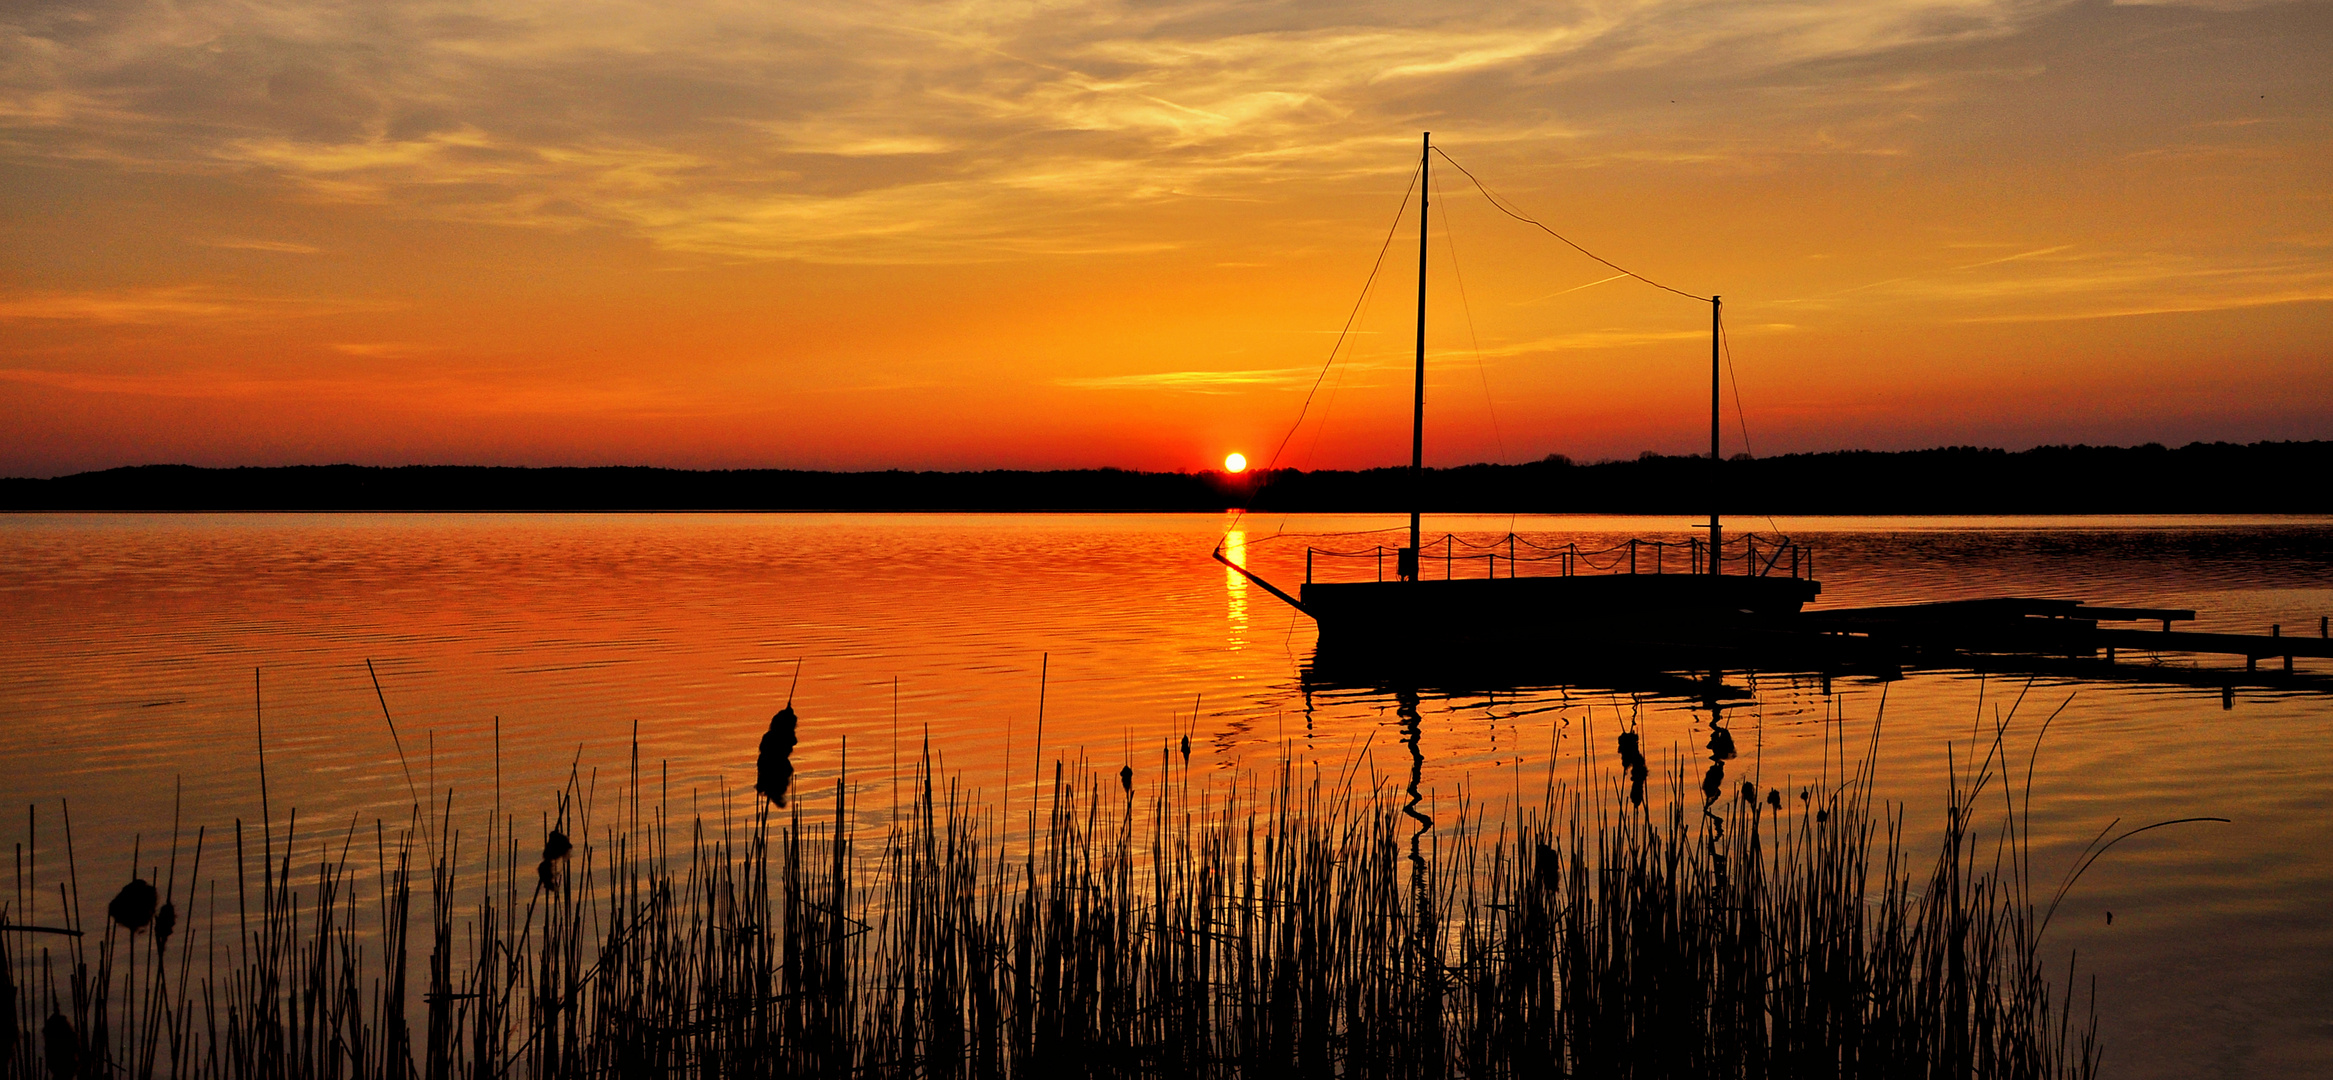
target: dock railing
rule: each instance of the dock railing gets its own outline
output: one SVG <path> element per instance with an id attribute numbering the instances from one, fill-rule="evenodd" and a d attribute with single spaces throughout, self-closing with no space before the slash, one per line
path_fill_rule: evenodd
<path id="1" fill-rule="evenodd" d="M 1708 541 L 1698 538 L 1644 540 L 1634 538 L 1602 548 L 1582 549 L 1577 542 L 1547 545 L 1512 532 L 1488 541 L 1471 540 L 1452 533 L 1422 543 L 1420 564 L 1421 578 L 1439 545 L 1444 581 L 1465 578 L 1570 577 L 1586 574 L 1708 574 Z M 1723 543 L 1718 555 L 1721 573 L 1743 576 L 1815 579 L 1813 549 L 1787 537 L 1746 534 Z M 1367 580 L 1338 570 L 1370 566 L 1379 582 L 1386 580 L 1388 554 L 1398 556 L 1402 548 L 1378 545 L 1354 549 L 1306 548 L 1305 583 L 1321 580 Z M 1479 576 L 1470 571 L 1478 564 L 1484 571 Z M 1332 577 L 1315 577 L 1324 570 Z"/>

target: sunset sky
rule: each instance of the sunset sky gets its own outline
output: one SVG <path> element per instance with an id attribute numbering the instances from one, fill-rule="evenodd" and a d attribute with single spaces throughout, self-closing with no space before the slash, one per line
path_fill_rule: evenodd
<path id="1" fill-rule="evenodd" d="M 1406 3 L 688 2 L 13 1 L 0 10 L 0 475 L 47 475 L 127 464 L 444 463 L 822 467 L 1211 467 L 1235 449 L 1264 464 L 1296 419 L 1403 203 L 1422 131 L 1516 207 L 1617 264 L 1692 293 L 1723 293 L 1743 416 L 1726 416 L 1727 453 L 1846 448 L 2333 437 L 2333 5 L 2318 3 L 1790 2 Z M 1436 165 L 1427 458 L 1435 464 L 1706 449 L 1708 307 L 1631 281 L 1493 210 L 1458 171 Z M 1406 462 L 1416 222 L 1406 217 L 1369 301 L 1279 465 L 1338 467 Z"/>

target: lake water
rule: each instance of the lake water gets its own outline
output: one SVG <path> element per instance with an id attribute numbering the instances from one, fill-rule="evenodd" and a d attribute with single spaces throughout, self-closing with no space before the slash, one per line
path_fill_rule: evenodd
<path id="1" fill-rule="evenodd" d="M 320 824 L 405 818 L 411 799 L 383 699 L 417 786 L 484 807 L 499 781 L 505 805 L 542 814 L 570 769 L 622 771 L 634 737 L 680 801 L 744 806 L 759 734 L 791 692 L 803 718 L 798 785 L 832 785 L 847 750 L 852 783 L 881 786 L 922 741 L 992 803 L 1028 786 L 1039 754 L 1154 770 L 1161 748 L 1188 733 L 1195 764 L 1225 773 L 1270 769 L 1287 756 L 1407 776 L 1392 696 L 1381 691 L 1306 691 L 1311 624 L 1206 557 L 1218 540 L 1268 578 L 1301 581 L 1305 532 L 1336 548 L 1393 542 L 1394 517 L 1155 515 L 0 516 L 0 805 L 38 808 L 0 834 L 20 844 L 34 827 L 44 866 L 61 865 L 60 804 L 69 801 L 83 875 L 107 881 L 168 842 L 175 799 L 187 829 L 260 817 L 258 734 L 264 729 L 272 812 Z M 2333 695 L 2305 688 L 2194 688 L 2174 681 L 2035 679 L 1943 670 L 1888 681 L 1726 674 L 1748 696 L 1726 710 L 1742 755 L 1736 772 L 1782 788 L 1823 776 L 1827 748 L 1860 751 L 1885 700 L 1879 782 L 1922 837 L 1941 819 L 1947 761 L 1966 761 L 1979 724 L 2017 700 L 2018 767 L 2043 716 L 2065 706 L 2035 761 L 2035 857 L 2051 880 L 2102 827 L 2210 814 L 2233 822 L 2161 829 L 2119 846 L 2078 884 L 2050 932 L 2054 950 L 2078 949 L 2084 990 L 2094 974 L 2112 1076 L 2333 1076 Z M 2198 609 L 2197 630 L 2315 634 L 2333 607 L 2333 519 L 1787 519 L 1735 521 L 1813 543 L 1829 606 L 2013 594 Z M 1425 697 L 1425 787 L 1438 799 L 1496 800 L 1610 748 L 1584 735 L 1633 721 L 1655 754 L 1696 758 L 1710 717 L 1700 701 L 1577 686 Z M 1599 547 L 1626 536 L 1688 536 L 1681 519 L 1453 517 L 1429 518 L 1429 529 Z M 2123 654 L 2130 666 L 2195 666 L 2198 659 Z"/>

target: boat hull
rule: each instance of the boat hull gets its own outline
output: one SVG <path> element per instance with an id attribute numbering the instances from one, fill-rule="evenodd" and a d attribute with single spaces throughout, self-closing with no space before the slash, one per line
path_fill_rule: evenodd
<path id="1" fill-rule="evenodd" d="M 1352 648 L 1374 643 L 1400 646 L 1473 647 L 1488 644 L 1526 649 L 1565 642 L 1639 643 L 1700 642 L 1761 627 L 1795 615 L 1822 590 L 1819 582 L 1789 577 L 1617 574 L 1547 577 L 1375 582 L 1306 583 L 1301 590 L 1301 606 L 1318 624 L 1322 648 Z"/>

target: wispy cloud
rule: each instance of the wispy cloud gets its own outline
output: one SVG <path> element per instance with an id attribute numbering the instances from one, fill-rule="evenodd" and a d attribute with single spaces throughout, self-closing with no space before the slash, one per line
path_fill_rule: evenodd
<path id="1" fill-rule="evenodd" d="M 1194 370 L 1110 376 L 1063 378 L 1054 380 L 1053 385 L 1071 388 L 1099 390 L 1170 390 L 1197 393 L 1227 393 L 1258 388 L 1293 389 L 1310 386 L 1319 374 L 1319 368 L 1291 368 L 1219 371 Z"/>
<path id="2" fill-rule="evenodd" d="M 1596 128 L 1554 114 L 1546 87 L 1670 67 L 1700 83 L 2009 32 L 2059 5 L 2052 0 L 1888 0 L 1876 3 L 1712 6 L 1681 0 L 1519 8 L 1486 2 L 1433 9 L 1370 0 L 1322 5 L 968 0 L 944 5 L 818 0 L 781 5 L 515 1 L 490 7 L 335 0 L 128 1 L 34 7 L 0 35 L 0 152 L 116 162 L 146 170 L 274 174 L 319 199 L 393 203 L 400 212 L 538 227 L 613 226 L 674 250 L 823 261 L 976 261 L 1004 254 L 1148 251 L 1162 242 L 1111 226 L 1113 208 L 1299 181 L 1319 189 L 1386 170 L 1426 94 L 1478 145 L 1564 138 L 1589 156 L 1703 154 L 1645 144 L 1607 145 Z"/>
<path id="3" fill-rule="evenodd" d="M 230 250 L 240 250 L 284 254 L 318 254 L 322 249 L 312 245 L 293 242 L 243 238 L 194 238 L 192 242 L 202 246 Z"/>
<path id="4" fill-rule="evenodd" d="M 27 292 L 0 296 L 0 321 L 124 324 L 212 322 L 310 316 L 384 309 L 390 305 L 363 301 L 343 301 L 237 294 L 202 285 L 104 290 Z"/>
<path id="5" fill-rule="evenodd" d="M 332 344 L 327 347 L 338 354 L 368 358 L 389 358 L 406 357 L 436 351 L 433 347 L 421 344 L 401 342 L 350 342 Z"/>
<path id="6" fill-rule="evenodd" d="M 579 381 L 554 372 L 482 371 L 460 374 L 428 371 L 252 370 L 229 366 L 206 366 L 192 369 L 83 371 L 24 367 L 0 368 L 0 381 L 83 394 L 282 405 L 295 404 L 302 408 L 361 406 L 370 410 L 407 409 L 443 416 L 573 416 L 692 417 L 731 415 L 738 411 L 735 402 L 637 380 Z"/>

